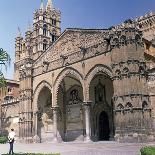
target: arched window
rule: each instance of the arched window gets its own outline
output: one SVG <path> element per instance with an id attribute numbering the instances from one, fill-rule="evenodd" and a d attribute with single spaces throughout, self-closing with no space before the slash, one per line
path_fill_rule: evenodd
<path id="1" fill-rule="evenodd" d="M 54 29 L 53 32 L 52 31 L 51 36 L 52 42 L 55 42 L 57 38 L 56 37 L 56 31 Z"/>
<path id="2" fill-rule="evenodd" d="M 52 26 L 56 26 L 56 19 L 52 19 Z"/>
<path id="3" fill-rule="evenodd" d="M 46 36 L 47 34 L 47 25 L 45 23 L 43 26 L 43 35 Z"/>
<path id="4" fill-rule="evenodd" d="M 47 48 L 47 41 L 45 39 L 43 42 L 43 50 L 44 52 Z"/>
<path id="5" fill-rule="evenodd" d="M 56 17 L 54 15 L 52 18 L 52 26 L 56 26 Z"/>
<path id="6" fill-rule="evenodd" d="M 43 17 L 43 21 L 45 21 L 46 14 L 44 14 Z"/>
<path id="7" fill-rule="evenodd" d="M 37 25 L 35 26 L 36 34 L 37 35 L 39 35 L 39 26 Z"/>
<path id="8" fill-rule="evenodd" d="M 53 43 L 56 39 L 56 36 L 52 34 L 51 37 L 52 35 L 52 41 Z"/>

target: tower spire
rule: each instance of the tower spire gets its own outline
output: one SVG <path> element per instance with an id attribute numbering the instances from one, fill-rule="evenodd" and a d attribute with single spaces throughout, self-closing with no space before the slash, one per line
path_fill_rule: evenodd
<path id="1" fill-rule="evenodd" d="M 46 9 L 48 9 L 52 10 L 53 4 L 52 0 L 48 0 L 47 4 Z"/>
<path id="2" fill-rule="evenodd" d="M 21 37 L 21 33 L 20 28 L 19 26 L 18 29 L 17 37 Z"/>
<path id="3" fill-rule="evenodd" d="M 44 7 L 43 3 L 43 0 L 41 0 L 41 4 L 40 8 L 42 11 Z"/>

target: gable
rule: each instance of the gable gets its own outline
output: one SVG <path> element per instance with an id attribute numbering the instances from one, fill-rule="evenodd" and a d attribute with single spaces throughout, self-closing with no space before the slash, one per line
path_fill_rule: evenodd
<path id="1" fill-rule="evenodd" d="M 78 29 L 67 29 L 58 39 L 44 54 L 39 57 L 34 64 L 34 68 L 35 68 L 43 64 L 44 61 L 49 62 L 53 61 L 54 60 L 59 59 L 61 55 L 65 56 L 75 52 L 81 51 L 80 47 L 85 48 L 87 48 L 92 46 L 103 42 L 105 37 L 107 33 L 107 30 L 96 30 Z"/>

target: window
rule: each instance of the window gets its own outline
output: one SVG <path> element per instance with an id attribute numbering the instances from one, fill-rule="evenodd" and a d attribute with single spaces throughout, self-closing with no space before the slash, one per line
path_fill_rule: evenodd
<path id="1" fill-rule="evenodd" d="M 47 34 L 47 27 L 46 23 L 43 27 L 43 35 L 46 36 Z"/>
<path id="2" fill-rule="evenodd" d="M 35 28 L 36 34 L 37 35 L 39 35 L 39 26 L 36 24 Z"/>
<path id="3" fill-rule="evenodd" d="M 43 15 L 43 21 L 45 21 L 45 15 Z"/>
<path id="4" fill-rule="evenodd" d="M 43 50 L 45 51 L 46 50 L 46 46 L 47 46 L 44 42 L 43 45 Z"/>
<path id="5" fill-rule="evenodd" d="M 12 90 L 11 88 L 8 88 L 8 93 L 13 91 Z"/>
<path id="6" fill-rule="evenodd" d="M 53 43 L 56 39 L 56 36 L 52 34 L 52 41 Z"/>
<path id="7" fill-rule="evenodd" d="M 43 50 L 44 52 L 47 48 L 47 41 L 45 39 L 43 42 Z"/>
<path id="8" fill-rule="evenodd" d="M 56 26 L 56 19 L 52 19 L 52 26 Z"/>

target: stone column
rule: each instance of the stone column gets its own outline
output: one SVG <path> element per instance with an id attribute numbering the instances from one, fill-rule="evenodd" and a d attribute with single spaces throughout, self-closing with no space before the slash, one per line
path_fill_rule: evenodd
<path id="1" fill-rule="evenodd" d="M 38 135 L 38 112 L 35 112 L 34 115 L 34 133 L 33 142 L 36 143 L 40 143 L 40 137 Z"/>
<path id="2" fill-rule="evenodd" d="M 53 113 L 53 119 L 54 133 L 54 139 L 53 140 L 54 142 L 58 142 L 58 122 L 57 124 L 58 118 L 58 111 L 59 107 L 52 107 Z"/>
<path id="3" fill-rule="evenodd" d="M 36 112 L 34 113 L 35 123 L 34 121 L 35 125 L 35 135 L 39 134 L 38 133 L 38 128 L 37 130 L 38 126 L 38 113 Z"/>
<path id="4" fill-rule="evenodd" d="M 91 132 L 90 127 L 90 110 L 91 102 L 90 101 L 88 102 L 84 102 L 83 104 L 84 108 L 85 120 L 86 134 L 85 140 L 86 142 L 89 141 L 87 142 L 91 141 L 90 134 L 91 134 L 90 130 Z"/>

